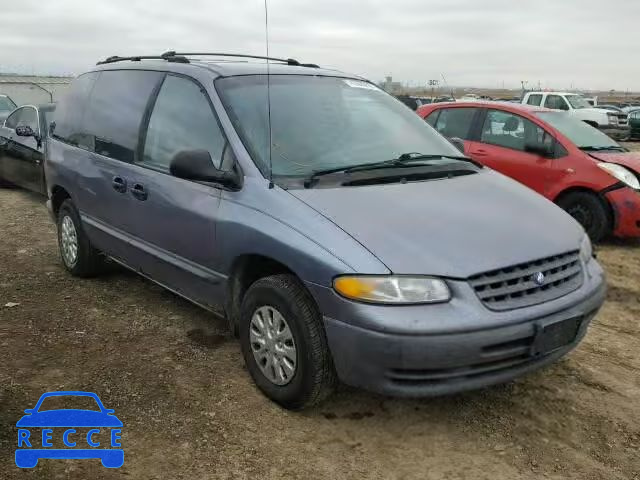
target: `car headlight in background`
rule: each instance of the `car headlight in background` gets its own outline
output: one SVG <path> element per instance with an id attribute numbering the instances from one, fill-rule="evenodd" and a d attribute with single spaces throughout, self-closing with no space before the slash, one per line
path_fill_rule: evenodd
<path id="1" fill-rule="evenodd" d="M 618 116 L 615 114 L 609 113 L 608 115 L 607 113 L 609 125 L 610 124 L 612 125 L 616 125 L 619 123 L 618 120 Z"/>
<path id="2" fill-rule="evenodd" d="M 580 248 L 580 257 L 585 264 L 589 262 L 593 257 L 593 251 L 592 244 L 588 235 L 584 235 Z"/>
<path id="3" fill-rule="evenodd" d="M 341 276 L 334 279 L 333 286 L 336 292 L 349 299 L 372 303 L 389 304 L 413 304 L 446 302 L 451 299 L 450 291 L 444 280 L 430 277 L 414 276 Z"/>
<path id="4" fill-rule="evenodd" d="M 601 162 L 596 164 L 598 167 L 606 171 L 614 177 L 628 186 L 634 189 L 640 189 L 640 182 L 633 172 L 622 166 L 617 164 L 611 163 Z"/>

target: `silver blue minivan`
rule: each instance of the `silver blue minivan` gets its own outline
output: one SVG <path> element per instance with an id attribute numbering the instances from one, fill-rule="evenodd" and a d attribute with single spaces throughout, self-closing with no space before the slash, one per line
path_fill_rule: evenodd
<path id="1" fill-rule="evenodd" d="M 57 226 L 62 261 L 71 275 L 86 277 L 98 274 L 106 258 L 117 262 L 197 304 L 225 317 L 239 339 L 248 370 L 261 392 L 285 408 L 302 409 L 326 399 L 338 381 L 396 397 L 441 395 L 505 382 L 561 358 L 579 343 L 605 297 L 605 279 L 584 230 L 565 212 L 528 188 L 472 161 L 403 104 L 363 78 L 288 59 L 254 60 L 219 54 L 166 53 L 157 57 L 110 57 L 74 81 L 65 99 L 58 105 L 46 162 L 48 205 Z"/>

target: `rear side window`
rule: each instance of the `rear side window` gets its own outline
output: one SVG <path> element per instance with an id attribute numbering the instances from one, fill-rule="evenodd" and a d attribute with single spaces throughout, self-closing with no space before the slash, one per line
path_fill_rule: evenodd
<path id="1" fill-rule="evenodd" d="M 93 72 L 82 75 L 75 79 L 64 97 L 57 105 L 55 121 L 51 126 L 51 135 L 60 140 L 75 145 L 79 144 L 78 140 L 82 139 L 83 121 L 83 117 L 88 98 L 98 73 Z"/>
<path id="2" fill-rule="evenodd" d="M 450 138 L 470 139 L 470 133 L 476 111 L 476 108 L 450 108 L 446 109 L 442 109 L 435 124 L 436 130 L 444 136 Z"/>
<path id="3" fill-rule="evenodd" d="M 140 163 L 154 169 L 169 171 L 170 163 L 176 153 L 185 150 L 203 149 L 209 152 L 215 166 L 220 166 L 226 141 L 207 97 L 199 85 L 192 81 L 183 77 L 168 75 L 165 79 L 159 93 L 151 115 L 146 135 L 143 157 Z"/>
<path id="4" fill-rule="evenodd" d="M 132 163 L 137 149 L 140 129 L 146 108 L 152 93 L 163 74 L 159 72 L 128 70 L 102 71 L 97 79 L 90 97 L 90 102 L 85 115 L 85 128 L 82 141 L 83 147 L 98 154 L 122 161 Z"/>
<path id="5" fill-rule="evenodd" d="M 530 105 L 536 106 L 540 106 L 540 104 L 542 99 L 542 95 L 540 94 L 533 94 L 528 97 L 527 104 Z"/>
<path id="6" fill-rule="evenodd" d="M 556 95 L 548 95 L 545 101 L 545 107 L 550 109 L 563 110 L 569 110 L 569 107 L 563 97 Z"/>
<path id="7" fill-rule="evenodd" d="M 430 114 L 426 117 L 425 116 L 425 121 L 430 125 L 435 128 L 436 123 L 440 110 L 436 110 Z"/>

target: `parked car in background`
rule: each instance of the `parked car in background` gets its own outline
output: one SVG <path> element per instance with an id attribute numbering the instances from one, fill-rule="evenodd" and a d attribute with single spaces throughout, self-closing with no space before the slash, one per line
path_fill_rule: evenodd
<path id="1" fill-rule="evenodd" d="M 629 113 L 638 109 L 640 109 L 640 104 L 634 104 L 630 105 L 623 106 L 622 109 L 625 113 Z"/>
<path id="2" fill-rule="evenodd" d="M 523 98 L 522 103 L 527 105 L 565 111 L 575 118 L 583 121 L 599 129 L 608 135 L 614 138 L 623 140 L 629 137 L 629 129 L 627 114 L 615 112 L 605 109 L 591 106 L 583 96 L 577 94 L 562 92 L 527 92 Z"/>
<path id="3" fill-rule="evenodd" d="M 597 105 L 597 108 L 603 109 L 619 113 L 625 113 L 625 111 L 620 107 L 615 105 L 605 104 L 599 105 L 601 104 Z"/>
<path id="4" fill-rule="evenodd" d="M 46 194 L 46 184 L 44 170 L 44 164 L 47 152 L 48 127 L 52 119 L 52 115 L 55 109 L 55 104 L 43 104 L 38 106 L 30 105 L 22 106 L 14 110 L 0 126 L 0 184 L 5 183 L 14 184 L 41 194 Z"/>
<path id="5" fill-rule="evenodd" d="M 10 97 L 6 95 L 0 94 L 0 125 L 4 121 L 11 111 L 18 107 L 17 106 Z"/>
<path id="6" fill-rule="evenodd" d="M 598 130 L 564 112 L 515 104 L 470 102 L 466 104 L 439 104 L 419 108 L 418 114 L 443 135 L 462 139 L 465 144 L 465 153 L 475 160 L 521 182 L 559 205 L 580 222 L 593 240 L 597 241 L 611 233 L 620 237 L 640 237 L 640 153 L 632 153 Z"/>
<path id="7" fill-rule="evenodd" d="M 105 255 L 200 305 L 223 314 L 238 335 L 247 370 L 259 388 L 272 400 L 292 410 L 315 404 L 330 394 L 338 378 L 349 384 L 387 394 L 413 396 L 445 394 L 507 381 L 559 359 L 579 343 L 605 298 L 604 273 L 592 254 L 591 244 L 580 225 L 560 209 L 527 188 L 465 157 L 413 112 L 373 84 L 353 75 L 273 58 L 270 64 L 239 62 L 198 61 L 188 54 L 169 52 L 160 57 L 111 58 L 74 80 L 65 99 L 58 105 L 46 168 L 50 210 L 57 225 L 62 262 L 71 275 L 97 275 Z M 269 116 L 263 100 L 271 98 Z"/>
<path id="8" fill-rule="evenodd" d="M 396 98 L 413 110 L 415 111 L 418 108 L 423 105 L 426 105 L 432 103 L 432 99 L 424 97 L 413 96 L 407 95 L 396 95 Z"/>

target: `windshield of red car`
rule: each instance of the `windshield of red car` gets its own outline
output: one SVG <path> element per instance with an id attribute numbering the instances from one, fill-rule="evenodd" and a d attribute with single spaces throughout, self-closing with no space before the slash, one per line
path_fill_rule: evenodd
<path id="1" fill-rule="evenodd" d="M 620 147 L 617 143 L 605 134 L 593 127 L 580 120 L 573 118 L 569 114 L 562 112 L 545 112 L 534 112 L 537 116 L 559 131 L 579 148 L 594 147 Z"/>
<path id="2" fill-rule="evenodd" d="M 355 79 L 302 75 L 271 75 L 267 96 L 267 78 L 264 74 L 222 78 L 215 82 L 233 123 L 254 160 L 263 173 L 269 171 L 269 158 L 273 176 L 306 176 L 316 171 L 384 161 L 408 152 L 432 155 L 459 156 L 460 152 L 402 103 L 370 83 Z M 269 114 L 271 122 L 271 153 L 269 149 Z M 266 107 L 270 97 L 270 112 Z"/>
<path id="3" fill-rule="evenodd" d="M 62 409 L 74 409 L 94 411 L 101 411 L 95 399 L 89 396 L 69 395 L 61 395 L 55 396 L 46 397 L 38 409 L 39 412 Z"/>

